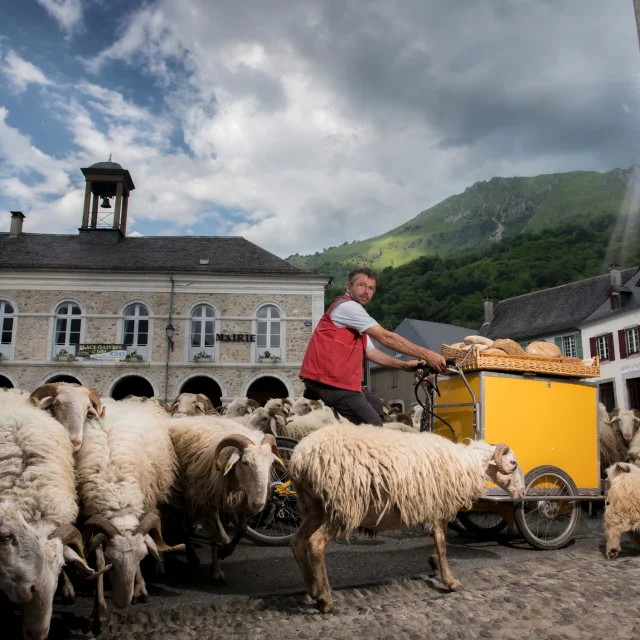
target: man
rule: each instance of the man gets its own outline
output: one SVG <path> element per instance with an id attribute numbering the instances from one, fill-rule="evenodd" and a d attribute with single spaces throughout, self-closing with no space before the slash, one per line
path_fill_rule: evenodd
<path id="1" fill-rule="evenodd" d="M 446 368 L 445 360 L 440 354 L 419 346 L 392 332 L 385 330 L 365 311 L 364 306 L 370 302 L 376 289 L 378 274 L 370 268 L 358 268 L 350 272 L 345 294 L 336 299 L 320 320 L 313 334 L 305 354 L 300 373 L 306 388 L 305 397 L 319 399 L 355 424 L 370 424 L 382 426 L 382 403 L 375 395 L 361 388 L 364 358 L 385 367 L 412 371 L 420 361 L 424 361 L 438 372 L 444 372 Z M 417 359 L 405 361 L 390 356 L 373 346 L 371 337 L 387 348 Z"/>

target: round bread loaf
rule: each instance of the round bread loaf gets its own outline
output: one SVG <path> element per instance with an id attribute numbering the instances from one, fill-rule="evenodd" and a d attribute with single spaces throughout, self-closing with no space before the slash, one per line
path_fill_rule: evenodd
<path id="1" fill-rule="evenodd" d="M 457 343 L 450 345 L 451 348 L 456 349 L 462 349 L 465 347 L 465 343 L 464 342 L 460 342 L 458 343 Z"/>
<path id="2" fill-rule="evenodd" d="M 470 345 L 472 349 L 474 349 L 478 351 L 484 351 L 490 348 L 488 345 L 480 343 L 477 344 L 471 345 Z"/>
<path id="3" fill-rule="evenodd" d="M 525 350 L 516 342 L 510 339 L 499 339 L 494 341 L 493 346 L 495 348 L 500 349 L 511 355 L 521 355 L 525 354 Z"/>
<path id="4" fill-rule="evenodd" d="M 464 338 L 464 343 L 468 345 L 481 344 L 485 345 L 489 347 L 493 346 L 493 340 L 487 338 L 483 336 L 475 335 L 471 335 L 473 336 L 468 336 Z"/>
<path id="5" fill-rule="evenodd" d="M 483 351 L 483 355 L 505 356 L 510 354 L 505 351 L 502 349 L 493 347 L 489 347 L 491 348 L 488 348 Z"/>
<path id="6" fill-rule="evenodd" d="M 533 342 L 528 345 L 526 349 L 526 352 L 533 355 L 537 355 L 549 357 L 560 357 L 562 354 L 561 350 L 555 345 L 547 342 L 539 341 L 537 342 Z"/>
<path id="7" fill-rule="evenodd" d="M 582 363 L 582 359 L 575 357 L 565 356 L 563 359 L 568 362 L 575 362 Z"/>

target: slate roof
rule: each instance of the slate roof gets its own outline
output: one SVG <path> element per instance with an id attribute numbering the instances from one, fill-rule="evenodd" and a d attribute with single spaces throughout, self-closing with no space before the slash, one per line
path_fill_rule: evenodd
<path id="1" fill-rule="evenodd" d="M 451 344 L 462 341 L 465 336 L 477 334 L 476 330 L 449 324 L 418 320 L 405 318 L 393 332 L 420 346 L 440 353 L 441 344 Z M 383 346 L 373 339 L 374 346 L 389 355 L 396 357 L 396 352 Z M 397 356 L 404 360 L 412 359 L 410 356 Z M 371 362 L 371 369 L 379 366 Z"/>
<path id="2" fill-rule="evenodd" d="M 72 270 L 105 271 L 179 272 L 230 274 L 285 274 L 295 276 L 319 275 L 295 267 L 284 260 L 241 237 L 206 237 L 180 236 L 122 237 L 118 230 L 108 229 L 82 230 L 79 235 L 38 234 L 22 233 L 17 236 L 11 236 L 7 233 L 0 233 L 0 270 Z M 209 263 L 205 265 L 200 264 L 200 259 L 208 259 Z"/>
<path id="3" fill-rule="evenodd" d="M 575 329 L 608 300 L 607 295 L 611 287 L 610 275 L 607 274 L 556 287 L 519 296 L 502 301 L 496 307 L 490 324 L 482 326 L 481 334 L 493 339 L 498 338 L 508 338 L 519 340 Z M 638 268 L 622 270 L 622 282 L 625 283 L 638 272 Z"/>
<path id="4" fill-rule="evenodd" d="M 629 280 L 625 281 L 623 276 L 624 285 L 614 288 L 621 293 L 621 307 L 612 311 L 608 297 L 591 315 L 590 315 L 580 324 L 585 324 L 619 315 L 635 309 L 640 308 L 640 268 Z"/>

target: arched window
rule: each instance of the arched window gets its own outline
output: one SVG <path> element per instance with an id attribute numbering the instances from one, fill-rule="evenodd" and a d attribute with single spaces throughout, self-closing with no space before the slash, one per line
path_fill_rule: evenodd
<path id="1" fill-rule="evenodd" d="M 13 335 L 14 323 L 14 309 L 12 304 L 5 300 L 0 300 L 0 353 L 3 358 L 9 359 Z"/>
<path id="2" fill-rule="evenodd" d="M 149 336 L 149 311 L 145 305 L 140 303 L 135 303 L 127 306 L 124 311 L 123 334 L 123 342 L 129 353 L 135 351 L 137 355 L 141 356 L 146 359 Z"/>
<path id="3" fill-rule="evenodd" d="M 54 356 L 58 354 L 63 350 L 70 355 L 75 355 L 77 346 L 80 343 L 82 322 L 81 315 L 81 310 L 79 306 L 73 302 L 67 301 L 58 305 L 55 316 L 54 349 Z"/>
<path id="4" fill-rule="evenodd" d="M 259 308 L 257 312 L 256 337 L 256 347 L 257 357 L 259 358 L 269 352 L 270 356 L 282 357 L 282 324 L 280 310 L 274 305 L 268 304 Z"/>
<path id="5" fill-rule="evenodd" d="M 199 304 L 191 311 L 190 326 L 189 359 L 192 360 L 199 354 L 205 354 L 214 360 L 215 334 L 215 313 L 213 308 L 207 304 Z"/>

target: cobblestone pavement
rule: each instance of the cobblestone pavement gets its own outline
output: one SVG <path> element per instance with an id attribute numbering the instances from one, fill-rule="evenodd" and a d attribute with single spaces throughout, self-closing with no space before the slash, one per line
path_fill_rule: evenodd
<path id="1" fill-rule="evenodd" d="M 399 638 L 446 640 L 473 638 L 564 639 L 626 639 L 640 637 L 640 620 L 638 613 L 640 555 L 629 555 L 609 563 L 598 553 L 580 551 L 539 555 L 530 560 L 462 571 L 452 568 L 466 589 L 458 593 L 445 593 L 433 575 L 391 581 L 386 584 L 364 588 L 349 588 L 334 591 L 334 599 L 341 612 L 334 614 L 319 614 L 306 595 L 274 596 L 257 599 L 237 596 L 218 596 L 212 604 L 190 605 L 152 611 L 128 611 L 114 613 L 100 640 L 138 640 L 142 638 L 177 640 L 196 638 L 215 640 L 237 637 L 260 640 L 276 640 L 293 638 L 372 639 L 394 640 Z"/>

